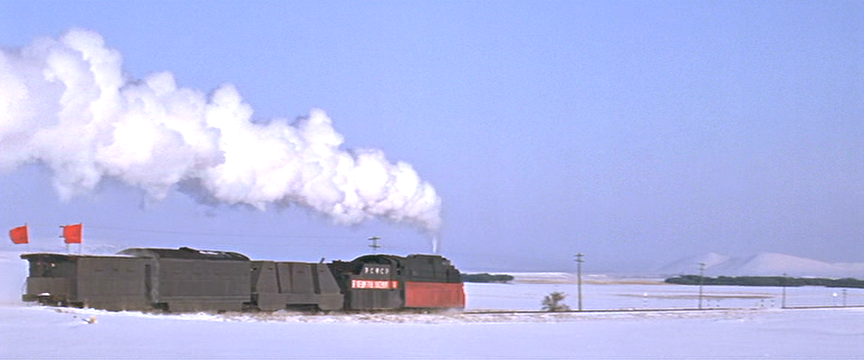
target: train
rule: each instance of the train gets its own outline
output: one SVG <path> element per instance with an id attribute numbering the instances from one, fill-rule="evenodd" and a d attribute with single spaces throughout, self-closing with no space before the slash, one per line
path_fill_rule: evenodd
<path id="1" fill-rule="evenodd" d="M 22 300 L 57 306 L 91 308 L 118 311 L 209 312 L 298 310 L 318 312 L 464 309 L 466 300 L 461 274 L 448 259 L 438 255 L 414 255 L 402 256 L 382 254 L 364 255 L 353 260 L 311 263 L 305 262 L 254 260 L 238 252 L 194 249 L 185 246 L 176 249 L 158 248 L 129 248 L 112 255 L 83 255 L 48 253 L 22 253 L 21 258 L 29 262 L 29 272 Z"/>

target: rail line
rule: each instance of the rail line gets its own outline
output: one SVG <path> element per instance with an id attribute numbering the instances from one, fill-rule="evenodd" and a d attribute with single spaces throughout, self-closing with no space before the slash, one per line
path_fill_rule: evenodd
<path id="1" fill-rule="evenodd" d="M 746 310 L 765 310 L 769 309 L 790 310 L 823 309 L 848 309 L 857 308 L 864 309 L 864 305 L 831 306 L 829 305 L 816 305 L 812 306 L 790 306 L 773 308 L 753 307 L 734 307 L 712 308 L 645 308 L 639 309 L 635 308 L 629 309 L 602 309 L 574 310 L 556 311 L 534 310 L 467 310 L 459 313 L 466 315 L 506 315 L 529 314 L 567 314 L 590 313 L 647 313 L 670 312 L 700 312 L 723 311 Z"/>

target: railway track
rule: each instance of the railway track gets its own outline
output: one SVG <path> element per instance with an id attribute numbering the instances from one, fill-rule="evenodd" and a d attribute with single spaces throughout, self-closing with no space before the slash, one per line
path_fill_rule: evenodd
<path id="1" fill-rule="evenodd" d="M 724 311 L 747 310 L 762 310 L 771 309 L 794 310 L 819 309 L 836 309 L 859 308 L 864 308 L 864 305 L 831 306 L 827 305 L 817 306 L 789 306 L 781 308 L 740 307 L 704 308 L 652 308 L 612 309 L 597 309 L 557 311 L 553 312 L 541 310 L 467 310 L 460 312 L 460 314 L 469 315 L 508 315 L 531 314 L 563 314 L 592 313 L 652 313 L 675 312 L 701 312 Z"/>

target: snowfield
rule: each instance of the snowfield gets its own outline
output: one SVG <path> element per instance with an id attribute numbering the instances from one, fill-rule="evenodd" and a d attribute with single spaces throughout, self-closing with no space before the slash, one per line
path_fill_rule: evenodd
<path id="1" fill-rule="evenodd" d="M 790 310 L 739 310 L 656 312 L 493 315 L 325 315 L 319 316 L 282 314 L 261 318 L 251 315 L 153 315 L 137 313 L 119 313 L 82 309 L 57 309 L 35 306 L 5 306 L 0 309 L 0 333 L 4 337 L 1 358 L 76 358 L 87 359 L 110 358 L 372 358 L 376 359 L 439 358 L 694 358 L 852 359 L 864 357 L 861 344 L 864 337 L 864 310 L 857 308 Z"/>
<path id="2" fill-rule="evenodd" d="M 665 284 L 655 279 L 622 279 L 597 275 L 587 276 L 582 289 L 585 310 L 622 310 L 607 312 L 498 314 L 474 314 L 455 312 L 428 314 L 338 314 L 318 315 L 287 313 L 172 314 L 168 315 L 35 306 L 17 301 L 26 273 L 25 262 L 4 256 L 0 263 L 4 288 L 0 314 L 0 359 L 199 358 L 254 359 L 289 358 L 359 358 L 382 359 L 445 358 L 613 358 L 624 359 L 645 358 L 802 359 L 864 359 L 864 291 L 812 287 L 787 289 L 787 306 L 830 306 L 816 309 L 781 309 L 782 288 L 704 287 L 703 311 L 689 310 L 698 306 L 698 287 Z M 555 290 L 569 294 L 565 302 L 575 309 L 577 289 L 568 274 L 519 275 L 515 284 L 466 284 L 468 310 L 493 309 L 539 310 L 542 297 Z M 633 311 L 659 307 L 675 311 Z"/>

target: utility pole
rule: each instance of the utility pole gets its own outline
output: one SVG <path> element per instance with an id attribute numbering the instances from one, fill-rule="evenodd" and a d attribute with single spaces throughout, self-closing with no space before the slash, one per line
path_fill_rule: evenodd
<path id="1" fill-rule="evenodd" d="M 377 236 L 373 236 L 368 238 L 368 240 L 372 242 L 368 246 L 373 249 L 373 254 L 377 254 L 377 249 L 378 249 L 382 246 L 378 244 L 378 240 L 381 238 Z"/>
<path id="2" fill-rule="evenodd" d="M 787 273 L 783 273 L 782 284 L 782 294 L 781 309 L 785 309 L 786 307 L 786 293 Z"/>
<path id="3" fill-rule="evenodd" d="M 707 265 L 703 262 L 699 262 L 700 268 L 700 272 L 699 293 L 699 298 L 698 309 L 702 309 L 703 292 L 704 274 L 705 265 Z"/>
<path id="4" fill-rule="evenodd" d="M 584 261 L 582 258 L 584 254 L 579 253 L 575 255 L 575 260 L 577 263 L 577 273 L 578 295 L 578 311 L 583 311 L 582 300 L 582 291 L 581 266 Z"/>
<path id="5" fill-rule="evenodd" d="M 845 288 L 843 289 L 842 290 L 842 301 L 843 307 L 846 307 L 847 305 L 847 289 Z"/>

